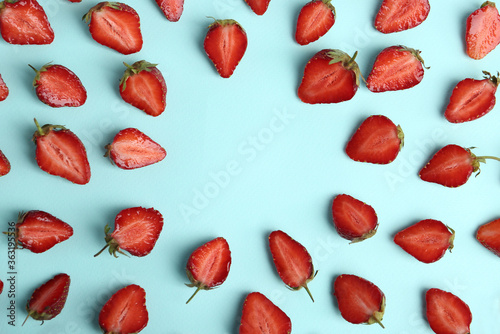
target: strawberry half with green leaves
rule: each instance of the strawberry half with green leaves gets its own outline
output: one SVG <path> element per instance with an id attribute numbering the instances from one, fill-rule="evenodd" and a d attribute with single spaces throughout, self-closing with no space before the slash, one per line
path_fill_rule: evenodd
<path id="1" fill-rule="evenodd" d="M 404 0 L 383 0 L 383 1 L 375 19 L 375 28 L 379 31 L 386 34 L 407 30 L 415 27 L 421 24 L 427 18 L 430 11 L 429 0 L 414 0 L 410 1 Z"/>
<path id="2" fill-rule="evenodd" d="M 1 74 L 0 77 L 0 102 L 5 100 L 8 96 L 9 92 L 9 90 L 7 86 L 2 78 Z"/>
<path id="3" fill-rule="evenodd" d="M 302 7 L 297 20 L 295 38 L 298 44 L 302 45 L 306 45 L 317 40 L 328 32 L 334 24 L 336 16 L 334 7 L 331 3 L 331 0 L 313 0 Z"/>
<path id="4" fill-rule="evenodd" d="M 426 313 L 427 319 L 432 330 L 437 334 L 470 334 L 470 325 L 472 321 L 472 315 L 468 305 L 459 298 L 453 294 L 433 287 L 426 292 Z"/>
<path id="5" fill-rule="evenodd" d="M 184 2 L 184 0 L 156 0 L 156 2 L 168 20 L 172 22 L 178 22 L 183 12 Z"/>
<path id="6" fill-rule="evenodd" d="M 355 60 L 357 52 L 351 57 L 341 50 L 329 49 L 324 49 L 315 54 L 308 62 L 305 67 L 303 77 L 298 90 L 298 96 L 303 102 L 311 104 L 326 103 L 338 103 L 352 99 L 360 85 L 361 72 Z"/>
<path id="7" fill-rule="evenodd" d="M 500 256 L 500 218 L 480 226 L 476 234 L 476 239 L 485 247 L 491 251 L 498 256 Z"/>
<path id="8" fill-rule="evenodd" d="M 253 292 L 248 294 L 243 305 L 242 315 L 239 330 L 239 334 L 290 334 L 292 325 L 289 317 L 277 306 L 273 303 L 264 295 L 258 292 Z"/>
<path id="9" fill-rule="evenodd" d="M 0 176 L 3 176 L 9 173 L 11 169 L 11 165 L 9 161 L 0 149 Z"/>
<path id="10" fill-rule="evenodd" d="M 245 0 L 245 1 L 250 7 L 254 13 L 258 15 L 262 15 L 267 11 L 270 1 L 271 0 Z"/>
<path id="11" fill-rule="evenodd" d="M 223 237 L 219 237 L 204 244 L 196 249 L 189 257 L 186 267 L 186 273 L 191 283 L 186 285 L 189 287 L 196 287 L 196 290 L 191 297 L 187 300 L 186 304 L 189 303 L 200 290 L 209 290 L 219 286 L 227 279 L 231 264 L 231 253 L 227 242 Z"/>
<path id="12" fill-rule="evenodd" d="M 89 30 L 93 39 L 100 44 L 108 47 L 126 55 L 138 52 L 142 49 L 143 41 L 140 25 L 140 18 L 136 11 L 131 7 L 125 4 L 118 2 L 101 2 L 91 8 L 88 13 L 82 19 L 89 24 Z"/>
<path id="13" fill-rule="evenodd" d="M 130 65 L 123 63 L 127 68 L 122 76 L 119 87 L 121 97 L 124 101 L 154 117 L 158 116 L 163 113 L 166 107 L 166 100 L 167 88 L 166 83 L 162 74 L 157 67 L 157 64 L 152 64 L 143 60 Z"/>
<path id="14" fill-rule="evenodd" d="M 481 7 L 472 13 L 471 13 L 466 22 L 466 34 L 465 38 L 466 42 L 466 52 L 468 56 L 474 59 L 482 59 L 500 44 L 500 15 L 494 2 L 486 1 Z"/>
<path id="15" fill-rule="evenodd" d="M 332 204 L 332 216 L 334 225 L 340 236 L 348 240 L 351 240 L 353 243 L 362 241 L 371 237 L 376 233 L 378 225 L 378 218 L 374 209 L 369 205 L 356 199 L 349 195 L 342 194 L 335 197 Z"/>

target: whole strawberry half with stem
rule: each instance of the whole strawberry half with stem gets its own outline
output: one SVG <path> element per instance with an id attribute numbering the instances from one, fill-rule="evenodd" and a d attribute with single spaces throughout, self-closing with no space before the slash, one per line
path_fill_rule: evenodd
<path id="1" fill-rule="evenodd" d="M 409 254 L 424 263 L 432 263 L 437 261 L 443 257 L 447 250 L 452 250 L 455 236 L 454 230 L 444 224 L 440 221 L 431 219 L 427 219 L 418 222 L 411 226 L 398 232 L 394 238 L 394 242 Z"/>
<path id="2" fill-rule="evenodd" d="M 302 45 L 306 45 L 317 40 L 328 32 L 334 24 L 336 16 L 335 9 L 330 0 L 313 0 L 302 7 L 297 20 L 295 38 L 298 44 Z"/>
<path id="3" fill-rule="evenodd" d="M 188 260 L 186 267 L 186 273 L 191 283 L 186 285 L 189 287 L 196 287 L 196 290 L 191 297 L 187 300 L 186 304 L 189 303 L 200 290 L 209 290 L 219 286 L 227 279 L 231 264 L 231 253 L 227 242 L 223 237 L 218 237 L 202 245 L 192 252 Z"/>
<path id="4" fill-rule="evenodd" d="M 86 101 L 87 97 L 87 93 L 85 88 L 77 75 L 66 67 L 61 65 L 51 64 L 46 64 L 38 70 L 30 65 L 29 66 L 35 71 L 36 75 L 33 81 L 33 85 L 37 96 L 44 103 L 54 108 L 65 107 L 78 107 L 83 105 Z"/>
<path id="5" fill-rule="evenodd" d="M 362 241 L 375 235 L 378 225 L 378 218 L 374 209 L 369 205 L 349 195 L 341 194 L 335 197 L 332 204 L 332 216 L 334 225 L 339 235 L 353 243 Z"/>
<path id="6" fill-rule="evenodd" d="M 127 128 L 118 132 L 115 136 L 112 143 L 106 146 L 107 151 L 105 155 L 118 167 L 124 169 L 134 169 L 143 167 L 162 161 L 166 155 L 165 149 L 145 134 L 137 129 L 133 128 Z"/>
<path id="7" fill-rule="evenodd" d="M 424 74 L 424 68 L 429 69 L 425 66 L 419 50 L 417 50 L 403 46 L 391 46 L 381 51 L 376 58 L 372 69 L 366 81 L 367 88 L 373 92 L 397 91 L 407 89 L 415 86 L 423 80 Z"/>
<path id="8" fill-rule="evenodd" d="M 154 117 L 158 116 L 163 113 L 166 107 L 166 101 L 167 87 L 163 76 L 156 64 L 152 64 L 143 60 L 130 65 L 123 63 L 127 68 L 122 76 L 119 87 L 120 95 L 124 101 Z"/>
<path id="9" fill-rule="evenodd" d="M 0 176 L 3 176 L 9 173 L 11 169 L 11 165 L 9 161 L 0 149 Z"/>
<path id="10" fill-rule="evenodd" d="M 142 49 L 143 41 L 140 25 L 140 18 L 136 11 L 131 7 L 123 3 L 117 2 L 100 2 L 89 10 L 87 14 L 84 15 L 83 20 L 89 24 L 89 30 L 93 39 L 100 44 L 108 47 L 126 55 L 138 52 Z"/>
<path id="11" fill-rule="evenodd" d="M 258 292 L 252 292 L 246 296 L 243 306 L 242 315 L 239 330 L 239 334 L 290 334 L 292 325 L 290 318 L 277 306 L 273 303 L 264 295 Z"/>
<path id="12" fill-rule="evenodd" d="M 227 20 L 219 20 L 213 19 L 216 21 L 210 25 L 204 40 L 204 49 L 207 55 L 214 65 L 220 76 L 224 78 L 229 78 L 232 74 L 244 55 L 247 47 L 248 42 L 246 32 L 237 21 L 229 19 Z"/>
<path id="13" fill-rule="evenodd" d="M 63 126 L 47 124 L 43 126 L 39 125 L 35 118 L 37 130 L 33 136 L 33 140 L 36 145 L 36 160 L 40 168 L 44 171 L 50 174 L 62 177 L 76 184 L 87 184 L 90 180 L 91 174 L 90 167 L 84 145 L 76 135 L 71 131 Z"/>
<path id="14" fill-rule="evenodd" d="M 485 163 L 487 159 L 492 159 L 500 161 L 499 158 L 491 156 L 477 156 L 471 152 L 471 148 L 464 148 L 458 145 L 450 144 L 440 149 L 420 171 L 418 176 L 425 181 L 440 184 L 447 187 L 457 187 L 465 184 L 473 172 L 477 172 L 476 177 L 480 172 L 480 163 Z"/>
<path id="15" fill-rule="evenodd" d="M 308 283 L 313 280 L 317 273 L 314 269 L 311 257 L 306 248 L 283 231 L 278 230 L 272 232 L 269 236 L 269 245 L 274 264 L 279 275 L 283 282 L 292 290 L 297 290 L 304 288 L 313 302 L 315 301 L 308 287 Z"/>
<path id="16" fill-rule="evenodd" d="M 386 34 L 407 30 L 415 27 L 421 24 L 427 18 L 430 11 L 429 0 L 414 0 L 410 1 L 404 0 L 383 0 L 375 19 L 375 28 L 379 31 Z"/>
<path id="17" fill-rule="evenodd" d="M 379 288 L 371 282 L 363 278 L 353 275 L 344 274 L 336 277 L 334 284 L 334 296 L 336 297 L 339 309 L 343 318 L 347 321 L 354 324 L 372 324 L 377 323 L 384 328 L 382 321 L 385 310 L 385 296 Z"/>
<path id="18" fill-rule="evenodd" d="M 0 77 L 0 102 L 5 100 L 8 96 L 9 94 L 9 90 L 6 84 L 2 78 L 1 74 Z"/>
<path id="19" fill-rule="evenodd" d="M 382 115 L 373 115 L 364 120 L 348 142 L 345 149 L 348 156 L 355 161 L 377 164 L 388 164 L 395 160 L 400 151 L 404 145 L 404 134 L 400 126 L 396 126 L 390 119 Z"/>
<path id="20" fill-rule="evenodd" d="M 500 218 L 480 226 L 476 234 L 476 239 L 485 247 L 491 251 L 498 256 L 500 256 Z"/>
<path id="21" fill-rule="evenodd" d="M 499 83 L 498 76 L 493 76 L 489 73 L 483 70 L 484 78 L 485 79 L 479 80 L 468 78 L 461 81 L 457 84 L 453 91 L 448 105 L 444 114 L 446 119 L 450 122 L 455 123 L 459 123 L 472 121 L 485 115 L 495 107 L 496 99 L 495 94 Z"/>
<path id="22" fill-rule="evenodd" d="M 168 20 L 172 22 L 178 22 L 183 12 L 184 4 L 184 0 L 156 0 L 156 2 Z"/>
<path id="23" fill-rule="evenodd" d="M 63 273 L 57 275 L 36 289 L 33 293 L 26 306 L 26 308 L 28 315 L 23 323 L 23 326 L 29 317 L 41 321 L 50 320 L 60 314 L 65 304 L 68 295 L 70 284 L 70 276 Z"/>
<path id="24" fill-rule="evenodd" d="M 130 255 L 140 257 L 148 255 L 153 249 L 159 237 L 163 227 L 163 217 L 160 212 L 152 208 L 132 207 L 120 211 L 115 218 L 115 228 L 113 232 L 109 233 L 111 229 L 109 225 L 105 225 L 105 237 L 106 245 L 93 257 L 96 257 L 109 247 L 109 253 L 116 258 L 118 253 L 128 256 L 122 251 L 127 251 Z"/>
<path id="25" fill-rule="evenodd" d="M 425 296 L 426 304 L 426 313 L 427 319 L 432 330 L 437 334 L 470 334 L 470 325 L 472 321 L 472 315 L 468 305 L 459 298 L 453 294 L 436 288 L 432 288 L 427 291 Z"/>
<path id="26" fill-rule="evenodd" d="M 54 33 L 52 29 L 47 16 L 41 5 L 35 0 L 5 0 L 0 3 L 0 31 L 2 36 L 5 41 L 11 44 L 24 45 L 34 44 L 35 45 L 41 45 L 53 43 L 54 38 Z"/>
<path id="27" fill-rule="evenodd" d="M 102 308 L 99 314 L 99 324 L 102 330 L 107 334 L 127 334 L 138 333 L 144 329 L 147 325 L 149 317 L 146 305 L 146 293 L 143 288 L 135 284 L 131 284 L 119 290 L 111 296 Z"/>
<path id="28" fill-rule="evenodd" d="M 468 56 L 474 59 L 482 59 L 500 44 L 500 15 L 494 2 L 485 1 L 479 9 L 470 14 L 466 21 L 466 34 L 465 38 L 466 44 L 466 52 Z"/>
<path id="29" fill-rule="evenodd" d="M 351 57 L 341 50 L 331 49 L 324 49 L 315 54 L 308 62 L 305 67 L 303 77 L 298 90 L 298 96 L 303 102 L 311 104 L 326 103 L 338 103 L 352 99 L 360 85 L 361 72 L 355 60 L 357 52 Z"/>
<path id="30" fill-rule="evenodd" d="M 245 0 L 245 1 L 249 6 L 255 14 L 259 15 L 263 15 L 267 10 L 270 2 L 270 0 Z"/>

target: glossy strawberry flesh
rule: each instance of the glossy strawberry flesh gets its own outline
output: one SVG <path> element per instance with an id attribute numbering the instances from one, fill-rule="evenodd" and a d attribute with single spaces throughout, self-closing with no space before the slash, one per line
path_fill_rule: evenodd
<path id="1" fill-rule="evenodd" d="M 36 92 L 37 96 L 42 102 L 47 104 L 52 107 L 78 107 L 84 104 L 87 98 L 87 93 L 83 85 L 80 80 L 72 71 L 65 67 L 60 65 L 50 65 L 42 68 L 39 75 L 38 80 L 35 80 Z"/>
<path id="2" fill-rule="evenodd" d="M 317 40 L 328 32 L 335 22 L 335 10 L 328 0 L 313 0 L 305 5 L 300 11 L 297 22 L 295 38 L 300 45 L 306 45 Z"/>
<path id="3" fill-rule="evenodd" d="M 420 171 L 419 175 L 422 180 L 429 182 L 437 183 L 447 187 L 457 187 L 466 183 L 473 171 L 474 158 L 472 156 L 470 151 L 459 146 L 455 145 L 447 145 L 438 151 L 424 167 Z"/>
<path id="4" fill-rule="evenodd" d="M 483 225 L 479 228 L 476 234 L 476 239 L 485 247 L 491 251 L 498 256 L 500 256 L 500 218 L 493 221 Z"/>
<path id="5" fill-rule="evenodd" d="M 332 214 L 334 225 L 340 236 L 346 239 L 356 241 L 361 241 L 374 235 L 378 225 L 378 219 L 375 210 L 370 206 L 348 195 L 342 194 L 335 197 L 332 206 Z"/>
<path id="6" fill-rule="evenodd" d="M 432 330 L 437 334 L 470 334 L 470 326 L 472 319 L 472 315 L 468 306 L 458 297 L 448 292 L 438 289 L 433 288 L 428 290 L 426 294 L 426 313 L 429 324 Z"/>
<path id="7" fill-rule="evenodd" d="M 169 21 L 173 22 L 177 22 L 180 18 L 183 12 L 184 0 L 156 0 L 156 2 L 162 11 Z"/>
<path id="8" fill-rule="evenodd" d="M 148 313 L 146 306 L 146 294 L 143 288 L 137 285 L 129 285 L 117 291 L 106 303 L 101 310 L 99 317 L 99 326 L 107 333 L 117 333 L 124 334 L 137 333 L 145 328 L 149 320 Z"/>
<path id="9" fill-rule="evenodd" d="M 262 294 L 257 292 L 254 292 L 247 295 L 243 306 L 241 322 L 239 329 L 239 334 L 287 334 L 291 333 L 291 320 L 283 311 Z"/>
<path id="10" fill-rule="evenodd" d="M 466 25 L 466 51 L 469 57 L 476 59 L 482 59 L 500 43 L 500 15 L 494 3 L 490 2 L 485 2 L 481 8 L 475 11 L 467 18 Z"/>
<path id="11" fill-rule="evenodd" d="M 270 2 L 270 0 L 245 0 L 255 14 L 259 15 L 263 15 L 267 10 Z"/>
<path id="12" fill-rule="evenodd" d="M 0 101 L 4 101 L 8 96 L 9 92 L 9 90 L 7 86 L 0 75 Z"/>
<path id="13" fill-rule="evenodd" d="M 0 149 L 0 176 L 3 176 L 9 173 L 11 169 L 11 166 L 9 161 Z"/>
<path id="14" fill-rule="evenodd" d="M 163 113 L 166 107 L 166 99 L 167 87 L 161 72 L 156 68 L 151 68 L 150 71 L 141 71 L 140 73 L 129 76 L 120 86 L 120 93 L 124 101 L 145 112 L 149 115 L 156 117 Z"/>
<path id="15" fill-rule="evenodd" d="M 3 281 L 0 280 L 0 296 L 3 291 L 4 284 Z"/>
<path id="16" fill-rule="evenodd" d="M 430 6 L 428 0 L 384 0 L 379 10 L 375 19 L 375 28 L 382 33 L 392 33 L 407 30 L 415 27 L 421 24 L 427 17 L 430 11 Z"/>
<path id="17" fill-rule="evenodd" d="M 187 270 L 193 285 L 205 289 L 213 288 L 222 284 L 228 276 L 231 264 L 231 253 L 227 242 L 224 238 L 220 237 L 208 242 L 196 249 L 189 258 L 186 268 Z"/>
<path id="18" fill-rule="evenodd" d="M 27 304 L 27 309 L 30 316 L 36 320 L 49 320 L 57 316 L 62 310 L 65 304 L 68 295 L 70 283 L 70 277 L 66 274 L 59 274 L 35 290 Z"/>

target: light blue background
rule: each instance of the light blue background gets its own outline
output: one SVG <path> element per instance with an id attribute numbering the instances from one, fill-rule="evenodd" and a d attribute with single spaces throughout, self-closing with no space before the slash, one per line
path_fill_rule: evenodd
<path id="1" fill-rule="evenodd" d="M 291 317 L 293 333 L 382 333 L 381 327 L 349 324 L 340 315 L 332 294 L 332 282 L 338 274 L 353 273 L 374 282 L 386 295 L 385 333 L 411 334 L 432 333 L 424 316 L 424 292 L 434 286 L 455 293 L 467 303 L 473 312 L 472 333 L 496 333 L 500 324 L 500 259 L 481 246 L 474 238 L 478 226 L 499 217 L 500 165 L 494 161 L 483 166 L 482 174 L 457 190 L 420 181 L 418 171 L 438 148 L 451 143 L 476 148 L 477 155 L 499 155 L 499 107 L 477 121 L 458 125 L 448 123 L 442 115 L 453 86 L 465 77 L 480 78 L 482 70 L 499 71 L 500 49 L 480 61 L 469 59 L 464 52 L 465 19 L 482 1 L 431 1 L 431 14 L 419 28 L 386 36 L 373 29 L 373 21 L 381 1 L 334 1 L 338 20 L 327 35 L 305 47 L 294 42 L 296 16 L 306 1 L 273 0 L 263 17 L 256 16 L 242 0 L 186 1 L 183 17 L 176 24 L 167 21 L 153 0 L 123 1 L 138 10 L 145 43 L 141 53 L 125 56 L 94 42 L 81 18 L 98 0 L 74 4 L 64 0 L 40 0 L 55 31 L 55 41 L 49 46 L 12 46 L 0 40 L 0 73 L 11 90 L 8 99 L 0 104 L 0 148 L 11 161 L 12 171 L 0 180 L 0 219 L 3 231 L 20 211 L 36 209 L 47 211 L 73 226 L 74 237 L 43 254 L 17 251 L 17 328 L 7 326 L 7 293 L 0 295 L 0 332 L 59 334 L 66 333 L 99 333 L 97 316 L 103 304 L 118 289 L 133 282 L 146 289 L 150 321 L 143 333 L 205 333 L 216 334 L 237 333 L 244 297 L 253 290 L 262 292 Z M 366 77 L 377 54 L 385 47 L 400 44 L 420 49 L 428 67 L 422 83 L 410 90 L 373 94 L 363 84 L 351 101 L 333 105 L 303 105 L 296 93 L 307 60 L 323 48 L 339 48 L 351 54 L 359 50 L 357 62 Z M 34 159 L 33 117 L 44 123 L 64 124 L 80 137 L 87 149 L 92 171 L 91 183 L 81 187 L 39 170 Z M 156 207 L 165 217 L 165 227 L 153 252 L 145 258 L 92 257 L 104 244 L 103 227 L 122 209 L 133 206 Z M 384 114 L 402 127 L 406 135 L 404 148 L 394 163 L 383 166 L 352 162 L 344 152 L 345 144 L 362 120 L 373 114 Z M 155 119 L 121 101 L 117 84 L 125 68 L 122 64 L 143 59 L 158 64 L 167 82 L 167 110 Z M 302 243 L 312 255 L 318 274 L 309 286 L 317 302 L 312 303 L 305 291 L 290 292 L 277 276 L 268 251 L 267 235 L 280 228 Z M 221 235 L 228 240 L 234 260 L 227 281 L 215 291 L 200 292 L 189 305 L 183 304 L 194 291 L 183 285 L 188 282 L 184 269 L 189 254 L 199 245 Z M 407 254 L 391 241 L 395 232 L 425 218 L 439 219 L 456 230 L 455 248 L 436 264 L 422 264 Z M 248 50 L 230 80 L 220 78 L 202 48 L 207 26 L 213 21 L 205 16 L 237 19 L 248 33 Z M 79 76 L 88 91 L 88 101 L 82 108 L 53 109 L 39 102 L 31 86 L 34 75 L 28 64 L 38 68 L 49 61 L 67 66 Z M 169 155 L 160 164 L 128 172 L 112 166 L 102 155 L 115 134 L 125 127 L 137 127 L 165 147 Z M 380 226 L 374 238 L 352 245 L 338 236 L 330 220 L 331 199 L 344 192 L 372 205 L 378 214 Z M 35 288 L 59 272 L 69 273 L 72 281 L 66 305 L 60 315 L 42 326 L 31 318 L 21 329 L 25 302 Z M 7 269 L 7 237 L 0 239 L 0 266 L 4 282 Z M 258 149 L 250 146 L 257 137 Z M 218 174 L 220 186 L 213 182 Z"/>

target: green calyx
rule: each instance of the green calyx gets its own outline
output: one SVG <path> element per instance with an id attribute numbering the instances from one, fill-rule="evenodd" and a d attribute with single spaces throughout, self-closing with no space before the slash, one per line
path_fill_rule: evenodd
<path id="1" fill-rule="evenodd" d="M 495 87 L 498 87 L 500 74 L 498 71 L 496 76 L 492 76 L 489 72 L 485 71 L 482 71 L 483 75 L 484 73 L 484 78 L 489 80 Z"/>
<path id="2" fill-rule="evenodd" d="M 449 245 L 448 249 L 450 250 L 450 253 L 454 247 L 455 233 L 454 229 L 453 229 L 450 227 L 446 225 L 446 226 L 452 234 L 449 239 Z"/>
<path id="3" fill-rule="evenodd" d="M 383 320 L 383 317 L 385 312 L 386 302 L 385 297 L 382 297 L 382 301 L 379 310 L 374 312 L 367 322 L 369 325 L 376 323 L 380 325 L 383 328 L 385 328 L 381 321 Z"/>
<path id="4" fill-rule="evenodd" d="M 105 234 L 105 238 L 106 244 L 99 252 L 94 255 L 94 257 L 96 257 L 102 253 L 102 252 L 108 248 L 109 254 L 114 256 L 116 258 L 118 257 L 117 253 L 119 253 L 128 257 L 129 257 L 129 255 L 123 252 L 120 248 L 118 242 L 114 239 L 112 237 L 110 233 L 109 233 L 111 229 L 109 225 L 106 225 L 104 230 Z"/>
<path id="5" fill-rule="evenodd" d="M 186 302 L 187 305 L 195 296 L 200 290 L 209 290 L 214 288 L 209 287 L 198 281 L 194 278 L 189 268 L 186 268 L 186 273 L 191 283 L 186 283 L 185 285 L 189 287 L 196 287 L 196 290 Z"/>
<path id="6" fill-rule="evenodd" d="M 56 130 L 67 130 L 65 129 L 67 128 L 62 125 L 44 124 L 46 125 L 40 126 L 38 122 L 34 117 L 34 121 L 37 128 L 33 136 L 33 141 L 36 142 L 36 138 L 44 136 L 50 133 L 51 131 Z"/>
<path id="7" fill-rule="evenodd" d="M 411 53 L 415 58 L 420 61 L 425 69 L 430 69 L 430 67 L 425 66 L 424 60 L 423 59 L 420 55 L 421 51 L 416 49 L 405 47 L 407 46 L 399 46 L 402 48 L 398 50 L 401 51 L 407 51 Z"/>
<path id="8" fill-rule="evenodd" d="M 334 18 L 336 18 L 336 12 L 335 7 L 331 4 L 331 0 L 321 0 L 333 13 L 334 14 Z"/>
<path id="9" fill-rule="evenodd" d="M 123 64 L 125 65 L 127 69 L 125 71 L 120 81 L 120 85 L 123 92 L 126 88 L 126 82 L 128 78 L 134 75 L 138 74 L 143 71 L 149 72 L 159 64 L 153 64 L 148 62 L 144 60 L 140 60 L 131 65 L 128 64 L 124 62 Z"/>
<path id="10" fill-rule="evenodd" d="M 400 148 L 399 146 L 400 152 L 404 146 L 404 133 L 400 125 L 398 125 L 397 128 L 397 136 L 399 140 L 400 138 Z"/>
<path id="11" fill-rule="evenodd" d="M 470 155 L 472 160 L 471 164 L 473 168 L 473 172 L 477 172 L 475 176 L 477 177 L 480 173 L 481 172 L 480 168 L 480 164 L 482 163 L 486 163 L 487 159 L 500 161 L 500 158 L 492 156 L 477 156 L 470 151 L 476 147 L 469 147 L 471 148 L 466 148 Z"/>
<path id="12" fill-rule="evenodd" d="M 28 65 L 31 69 L 35 71 L 36 74 L 34 79 L 33 82 L 33 87 L 37 87 L 40 80 L 41 73 L 46 71 L 52 66 L 54 66 L 50 63 L 46 63 L 48 64 L 43 65 L 41 69 L 39 70 L 38 70 L 31 65 L 29 63 Z"/>
<path id="13" fill-rule="evenodd" d="M 231 19 L 224 19 L 220 20 L 210 16 L 208 16 L 206 17 L 212 19 L 215 21 L 211 24 L 210 24 L 208 28 L 210 29 L 214 27 L 219 26 L 236 25 L 243 30 L 243 29 L 239 23 L 235 20 Z"/>
<path id="14" fill-rule="evenodd" d="M 493 2 L 487 1 L 483 3 L 480 8 L 487 7 L 485 6 L 490 6 L 496 8 L 496 4 Z"/>
<path id="15" fill-rule="evenodd" d="M 313 303 L 314 301 L 314 299 L 308 287 L 308 283 L 312 281 L 316 276 L 318 274 L 318 270 L 316 270 L 315 272 L 314 267 L 312 267 L 312 271 L 310 277 L 301 285 L 297 287 L 291 287 L 287 285 L 287 289 L 288 288 L 293 291 L 297 291 L 301 289 L 302 288 L 304 288 L 311 299 Z"/>
<path id="16" fill-rule="evenodd" d="M 121 4 L 117 2 L 101 2 L 96 5 L 89 10 L 81 19 L 87 23 L 91 21 L 92 14 L 97 11 L 99 11 L 104 7 L 109 7 L 116 10 L 120 10 L 121 8 Z"/>
<path id="17" fill-rule="evenodd" d="M 327 52 L 327 54 L 331 59 L 329 63 L 330 65 L 341 62 L 343 67 L 346 69 L 354 72 L 356 77 L 356 84 L 359 88 L 360 82 L 360 78 L 364 80 L 358 65 L 355 61 L 355 59 L 358 55 L 358 51 L 355 52 L 351 58 L 347 53 L 337 49 L 332 49 Z"/>

